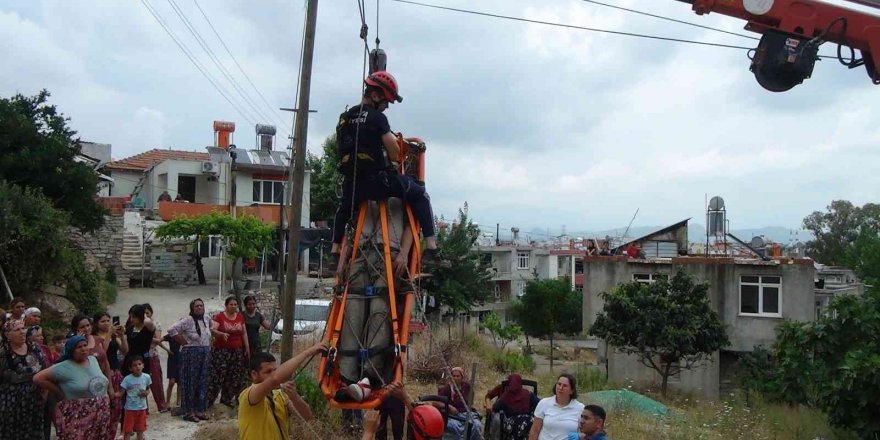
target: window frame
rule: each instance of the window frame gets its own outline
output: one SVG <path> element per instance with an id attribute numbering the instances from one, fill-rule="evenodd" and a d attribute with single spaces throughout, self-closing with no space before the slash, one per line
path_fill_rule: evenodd
<path id="1" fill-rule="evenodd" d="M 668 279 L 668 274 L 664 273 L 656 272 L 651 273 L 639 272 L 634 272 L 631 277 L 631 281 L 646 284 L 651 284 L 658 280 L 663 278 Z M 644 276 L 647 275 L 648 279 L 639 279 L 635 277 L 639 276 Z"/>
<path id="2" fill-rule="evenodd" d="M 223 236 L 219 235 L 211 235 L 206 238 L 208 239 L 198 243 L 199 251 L 201 258 L 206 259 L 218 259 L 221 257 L 222 247 L 222 242 Z M 207 243 L 208 255 L 201 254 L 202 246 L 203 243 Z M 212 246 L 212 242 L 216 242 L 216 246 Z M 216 253 L 212 252 L 216 249 Z"/>
<path id="3" fill-rule="evenodd" d="M 741 316 L 771 318 L 783 318 L 783 297 L 783 280 L 781 275 L 756 275 L 746 274 L 740 276 L 738 291 L 738 315 Z M 758 296 L 757 301 L 758 309 L 758 313 L 742 312 L 743 300 L 743 289 L 744 284 L 746 286 L 754 286 L 758 288 Z M 772 287 L 777 289 L 777 306 L 778 312 L 764 312 L 764 287 Z M 764 282 L 764 278 L 778 278 L 778 283 L 772 283 Z M 747 277 L 755 277 L 759 280 L 756 282 L 744 282 L 743 279 Z"/>
<path id="4" fill-rule="evenodd" d="M 517 254 L 517 270 L 526 270 L 530 269 L 530 252 L 526 251 L 527 252 L 517 251 L 516 256 Z M 523 260 L 526 263 L 523 266 Z"/>
<path id="5" fill-rule="evenodd" d="M 255 187 L 259 188 L 259 199 L 254 199 L 252 203 L 265 204 L 281 204 L 285 197 L 285 187 L 284 189 L 285 182 L 277 180 L 257 179 L 252 179 L 252 199 Z M 272 183 L 272 192 L 270 201 L 266 201 L 264 190 L 265 183 Z M 280 194 L 281 200 L 275 201 L 277 193 L 276 185 L 281 185 L 281 190 Z"/>
<path id="6" fill-rule="evenodd" d="M 524 280 L 517 280 L 516 283 L 516 288 L 515 295 L 519 298 L 520 298 L 525 294 L 527 282 Z"/>

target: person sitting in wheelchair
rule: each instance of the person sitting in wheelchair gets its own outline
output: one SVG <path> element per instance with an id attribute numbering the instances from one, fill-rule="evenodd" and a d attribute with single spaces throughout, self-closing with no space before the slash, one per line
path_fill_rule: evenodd
<path id="1" fill-rule="evenodd" d="M 481 416 L 466 402 L 471 402 L 473 395 L 470 383 L 465 380 L 465 374 L 462 367 L 451 368 L 451 378 L 450 383 L 439 388 L 438 395 L 448 398 L 449 404 L 449 418 L 447 422 L 444 439 L 457 440 L 480 440 L 482 428 Z M 434 402 L 432 404 L 442 410 L 445 408 L 444 403 Z"/>
<path id="2" fill-rule="evenodd" d="M 497 423 L 504 434 L 501 438 L 505 440 L 527 440 L 532 424 L 533 412 L 540 399 L 532 392 L 523 387 L 523 379 L 519 374 L 513 373 L 508 376 L 507 384 L 500 384 L 486 394 L 485 405 L 487 412 L 491 407 L 491 419 L 486 423 Z M 499 438 L 498 433 L 495 429 L 491 429 L 492 438 Z M 495 403 L 491 405 L 491 399 L 497 397 Z"/>

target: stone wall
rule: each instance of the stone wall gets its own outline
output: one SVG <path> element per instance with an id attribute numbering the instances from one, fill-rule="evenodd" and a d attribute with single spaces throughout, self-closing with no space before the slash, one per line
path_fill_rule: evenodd
<path id="1" fill-rule="evenodd" d="M 71 230 L 70 237 L 74 246 L 83 252 L 88 266 L 96 270 L 102 271 L 113 270 L 117 279 L 117 285 L 121 288 L 129 288 L 129 272 L 122 267 L 121 258 L 123 247 L 123 235 L 124 229 L 122 216 L 112 216 L 105 216 L 105 224 L 99 229 L 90 233 L 85 233 L 75 229 Z"/>
<path id="2" fill-rule="evenodd" d="M 198 284 L 198 279 L 194 263 L 187 246 L 182 243 L 170 243 L 154 242 L 149 248 L 152 282 L 155 287 L 163 287 L 183 285 L 194 285 Z"/>

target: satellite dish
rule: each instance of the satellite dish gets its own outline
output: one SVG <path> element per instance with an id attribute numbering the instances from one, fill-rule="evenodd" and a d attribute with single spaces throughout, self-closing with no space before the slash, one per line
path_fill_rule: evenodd
<path id="1" fill-rule="evenodd" d="M 719 196 L 715 196 L 710 199 L 709 204 L 709 210 L 716 211 L 717 211 L 721 210 L 725 208 L 724 199 Z"/>

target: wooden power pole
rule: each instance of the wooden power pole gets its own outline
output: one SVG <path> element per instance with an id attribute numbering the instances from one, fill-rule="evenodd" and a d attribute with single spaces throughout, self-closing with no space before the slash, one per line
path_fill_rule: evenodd
<path id="1" fill-rule="evenodd" d="M 288 254 L 282 301 L 282 313 L 284 324 L 281 345 L 281 361 L 292 358 L 297 275 L 299 256 L 298 248 L 300 242 L 303 193 L 306 151 L 306 141 L 308 128 L 310 87 L 316 28 L 318 0 L 308 0 L 307 5 L 306 20 L 298 102 L 298 110 L 295 115 L 294 154 L 291 160 L 292 173 L 289 173 L 288 187 L 292 192 L 290 215 L 288 219 L 289 234 L 287 250 Z"/>

